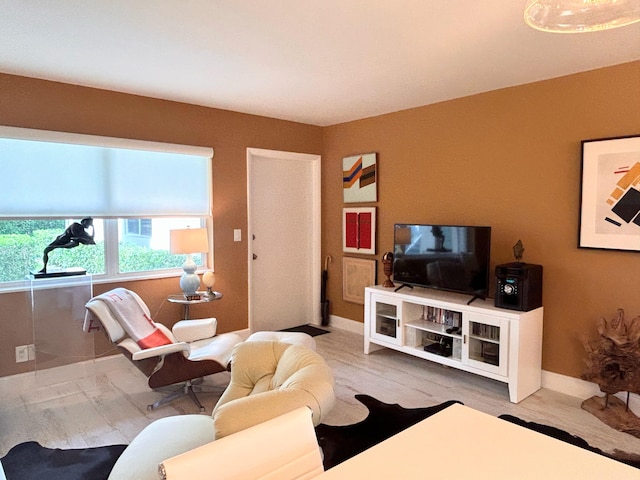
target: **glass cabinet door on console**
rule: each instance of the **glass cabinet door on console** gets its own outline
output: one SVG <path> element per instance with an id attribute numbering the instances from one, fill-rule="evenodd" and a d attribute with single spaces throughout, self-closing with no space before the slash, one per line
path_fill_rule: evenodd
<path id="1" fill-rule="evenodd" d="M 509 322 L 490 316 L 474 313 L 467 313 L 463 333 L 463 341 L 466 345 L 462 352 L 468 357 L 464 360 L 471 366 L 500 375 L 506 376 L 508 372 L 508 336 Z"/>
<path id="2" fill-rule="evenodd" d="M 401 301 L 397 301 L 386 296 L 372 295 L 372 301 L 370 313 L 371 317 L 370 326 L 371 331 L 369 333 L 372 338 L 396 345 L 401 345 L 402 341 L 401 336 L 400 320 L 401 308 Z"/>

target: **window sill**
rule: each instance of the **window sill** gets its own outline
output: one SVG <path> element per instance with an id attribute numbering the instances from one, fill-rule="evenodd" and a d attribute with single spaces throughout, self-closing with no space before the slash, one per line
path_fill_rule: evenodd
<path id="1" fill-rule="evenodd" d="M 109 276 L 102 274 L 92 276 L 92 284 L 124 283 L 132 281 L 149 280 L 167 278 L 177 278 L 181 276 L 183 272 L 182 270 L 170 270 L 172 271 L 154 272 L 118 274 L 118 276 Z M 4 286 L 0 286 L 0 294 L 22 292 L 27 291 L 31 289 L 31 280 L 27 279 L 23 281 L 13 282 Z M 75 277 L 57 277 L 49 279 L 38 280 L 38 282 L 42 282 L 42 286 L 48 288 L 52 288 L 59 285 L 68 285 L 72 278 L 77 280 L 86 279 L 86 276 L 77 276 Z M 206 270 L 195 272 L 201 275 Z"/>

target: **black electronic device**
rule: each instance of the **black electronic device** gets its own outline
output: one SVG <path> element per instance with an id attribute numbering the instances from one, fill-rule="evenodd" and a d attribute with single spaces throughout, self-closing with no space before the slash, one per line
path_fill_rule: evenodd
<path id="1" fill-rule="evenodd" d="M 513 262 L 507 264 L 497 265 L 495 271 L 497 283 L 496 287 L 495 302 L 496 307 L 522 311 L 527 311 L 535 309 L 542 306 L 542 285 L 543 267 L 539 265 L 520 262 Z"/>
<path id="2" fill-rule="evenodd" d="M 476 298 L 486 298 L 489 288 L 491 227 L 426 224 L 394 224 L 393 281 L 404 286 L 419 286 L 468 294 L 473 296 L 470 301 Z"/>
<path id="3" fill-rule="evenodd" d="M 424 346 L 424 351 L 446 357 L 450 357 L 452 354 L 453 339 L 449 337 L 442 337 L 439 342 L 435 342 Z"/>

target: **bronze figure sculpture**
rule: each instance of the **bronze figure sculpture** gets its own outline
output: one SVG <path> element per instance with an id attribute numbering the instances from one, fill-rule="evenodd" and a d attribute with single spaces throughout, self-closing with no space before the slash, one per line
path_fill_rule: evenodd
<path id="1" fill-rule="evenodd" d="M 44 249 L 44 254 L 43 258 L 44 266 L 39 273 L 47 273 L 47 266 L 49 259 L 49 253 L 53 250 L 59 248 L 74 248 L 81 244 L 88 245 L 95 245 L 94 236 L 93 217 L 85 217 L 79 223 L 74 221 L 69 227 Z"/>

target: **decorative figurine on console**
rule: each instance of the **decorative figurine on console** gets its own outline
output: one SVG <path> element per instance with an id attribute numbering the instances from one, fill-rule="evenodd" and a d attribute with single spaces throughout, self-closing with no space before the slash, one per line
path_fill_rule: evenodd
<path id="1" fill-rule="evenodd" d="M 49 260 L 49 253 L 54 250 L 59 248 L 63 248 L 67 249 L 76 247 L 81 244 L 86 245 L 95 245 L 94 236 L 93 217 L 85 217 L 79 223 L 75 222 L 68 226 L 65 231 L 61 234 L 44 249 L 43 259 L 44 267 L 38 272 L 32 273 L 35 278 L 57 276 L 86 275 L 86 270 L 79 268 L 72 268 L 60 270 L 53 272 L 47 272 L 47 267 Z"/>
<path id="2" fill-rule="evenodd" d="M 513 247 L 513 251 L 516 262 L 517 262 L 521 263 L 522 261 L 524 250 L 523 244 L 521 240 L 518 240 L 516 244 Z"/>
<path id="3" fill-rule="evenodd" d="M 382 256 L 383 270 L 386 277 L 384 284 L 383 282 L 383 287 L 395 287 L 395 285 L 390 278 L 393 272 L 393 261 L 394 257 L 392 252 L 387 252 Z"/>

